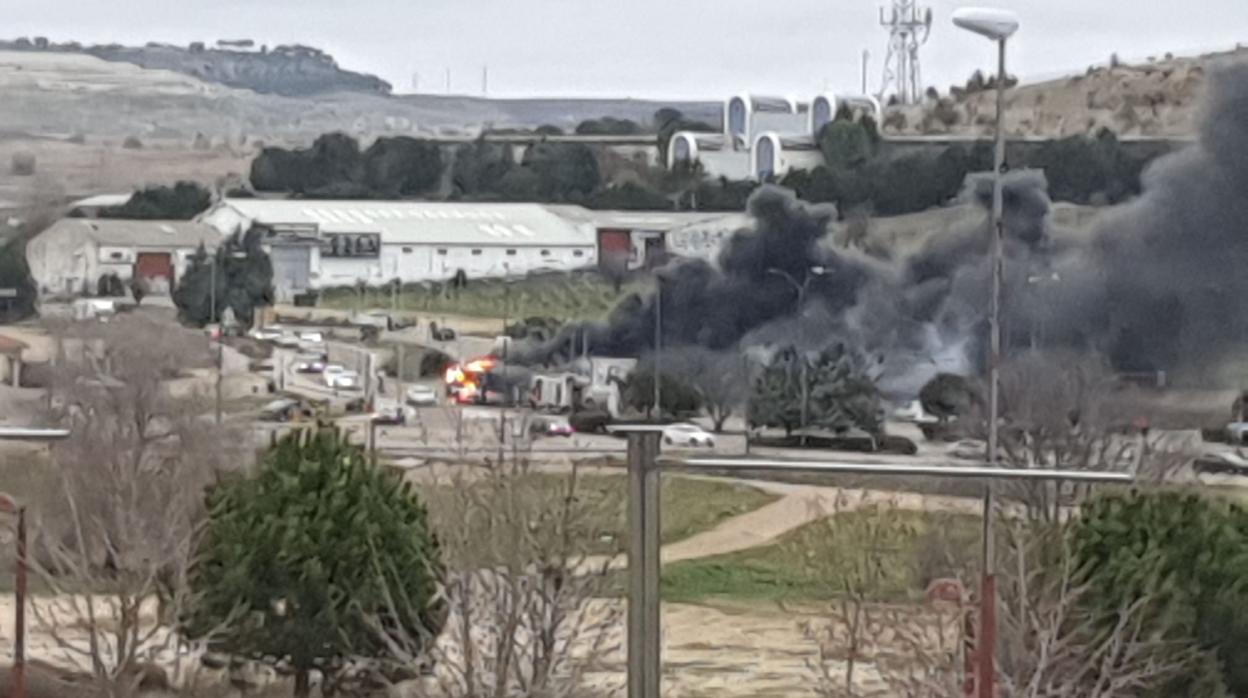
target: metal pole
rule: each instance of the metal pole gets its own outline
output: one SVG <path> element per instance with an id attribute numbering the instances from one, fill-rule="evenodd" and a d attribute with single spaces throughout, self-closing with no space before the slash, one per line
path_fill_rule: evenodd
<path id="1" fill-rule="evenodd" d="M 661 278 L 656 273 L 655 314 L 655 339 L 654 362 L 654 402 L 656 421 L 662 421 L 661 398 L 661 348 L 662 344 L 661 285 Z"/>
<path id="2" fill-rule="evenodd" d="M 869 51 L 864 49 L 862 53 L 862 80 L 861 95 L 867 95 L 868 83 L 868 71 Z"/>
<path id="3" fill-rule="evenodd" d="M 628 698 L 659 698 L 661 683 L 661 616 L 659 590 L 660 566 L 660 550 L 659 471 L 657 464 L 660 432 L 630 432 L 628 436 L 629 506 L 629 588 L 627 654 Z"/>
<path id="4" fill-rule="evenodd" d="M 26 604 L 28 572 L 26 510 L 24 506 L 17 510 L 17 561 L 15 587 L 15 635 L 11 698 L 27 698 L 25 673 L 26 665 Z"/>
<path id="5" fill-rule="evenodd" d="M 503 282 L 504 286 L 503 315 L 503 364 L 504 400 L 500 414 L 498 464 L 502 465 L 505 453 L 505 447 L 507 435 L 507 406 L 510 400 L 511 388 L 508 381 L 508 353 L 510 338 L 507 329 L 509 322 L 509 304 L 510 286 L 505 275 Z M 503 266 L 507 271 L 507 264 Z"/>
<path id="6" fill-rule="evenodd" d="M 1001 350 L 1001 331 L 1000 326 L 1003 261 L 1003 178 L 1005 163 L 1004 108 L 1006 39 L 1000 39 L 998 45 L 997 109 L 992 212 L 992 286 L 990 316 L 990 351 L 989 366 L 990 380 L 988 444 L 988 460 L 991 467 L 997 467 L 999 442 L 998 435 Z M 993 538 L 993 495 L 991 483 L 986 483 L 983 504 L 983 523 L 980 631 L 978 653 L 978 698 L 994 698 L 996 636 L 995 559 L 995 546 Z"/>
<path id="7" fill-rule="evenodd" d="M 798 306 L 797 311 L 798 331 L 799 357 L 801 361 L 801 372 L 800 376 L 801 384 L 800 427 L 802 431 L 799 437 L 799 442 L 801 446 L 806 446 L 806 430 L 808 422 L 809 401 L 808 374 L 808 357 L 806 352 L 804 324 L 802 317 L 806 284 L 804 283 L 798 287 Z M 809 282 L 809 276 L 805 281 Z"/>

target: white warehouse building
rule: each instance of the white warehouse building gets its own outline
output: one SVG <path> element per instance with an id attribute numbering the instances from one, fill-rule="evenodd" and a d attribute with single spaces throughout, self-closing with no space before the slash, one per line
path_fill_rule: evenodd
<path id="1" fill-rule="evenodd" d="M 762 180 L 782 176 L 792 170 L 811 169 L 823 163 L 817 137 L 823 127 L 834 119 L 839 107 L 846 106 L 871 116 L 878 121 L 882 112 L 880 104 L 874 97 L 820 94 L 808 103 L 789 98 L 741 94 L 726 100 L 724 112 L 722 133 L 683 131 L 673 134 L 668 145 L 668 167 L 673 168 L 682 163 L 699 163 L 708 176 Z"/>
<path id="2" fill-rule="evenodd" d="M 258 227 L 266 232 L 265 244 L 273 260 L 275 289 L 280 299 L 308 290 L 363 283 L 377 285 L 398 279 L 404 283 L 448 279 L 461 272 L 469 278 L 514 275 L 543 270 L 567 270 L 596 265 L 596 236 L 593 226 L 568 220 L 535 203 L 454 203 L 403 201 L 277 200 L 234 198 L 221 200 L 199 218 L 225 236 Z"/>

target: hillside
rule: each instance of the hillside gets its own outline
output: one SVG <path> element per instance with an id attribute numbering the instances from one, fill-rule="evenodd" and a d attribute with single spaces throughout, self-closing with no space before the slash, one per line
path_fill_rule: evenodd
<path id="1" fill-rule="evenodd" d="M 1062 137 L 1108 128 L 1121 136 L 1187 138 L 1193 134 L 1197 107 L 1204 88 L 1206 71 L 1222 62 L 1248 59 L 1248 48 L 1193 57 L 1175 57 L 1170 55 L 1141 64 L 1118 64 L 1091 67 L 1083 74 L 1015 87 L 1007 90 L 1006 124 L 1012 136 Z M 883 122 L 886 134 L 991 134 L 995 117 L 995 92 L 982 88 L 967 94 L 964 89 L 956 89 L 939 101 L 929 100 L 923 105 L 890 108 Z"/>

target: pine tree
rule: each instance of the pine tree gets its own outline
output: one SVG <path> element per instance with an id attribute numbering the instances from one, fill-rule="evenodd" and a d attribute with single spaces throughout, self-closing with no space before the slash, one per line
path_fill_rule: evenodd
<path id="1" fill-rule="evenodd" d="M 196 600 L 185 626 L 189 637 L 208 637 L 213 648 L 234 655 L 274 662 L 288 662 L 296 674 L 295 696 L 308 696 L 309 674 L 317 668 L 331 678 L 345 657 L 382 657 L 386 651 L 375 623 L 413 637 L 436 637 L 446 616 L 435 598 L 441 567 L 438 543 L 430 529 L 426 510 L 406 482 L 368 462 L 362 449 L 335 431 L 295 432 L 274 446 L 254 475 L 220 484 L 208 496 L 209 519 L 191 581 Z"/>

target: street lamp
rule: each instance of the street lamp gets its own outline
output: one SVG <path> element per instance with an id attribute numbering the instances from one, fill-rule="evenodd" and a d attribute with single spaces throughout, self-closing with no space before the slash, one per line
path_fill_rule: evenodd
<path id="1" fill-rule="evenodd" d="M 817 277 L 827 275 L 828 271 L 824 266 L 812 266 L 803 280 L 800 284 L 792 275 L 780 269 L 772 268 L 767 270 L 767 273 L 776 275 L 785 280 L 793 286 L 797 293 L 798 344 L 801 348 L 801 389 L 800 422 L 801 433 L 799 437 L 799 443 L 804 446 L 806 442 L 806 435 L 805 431 L 808 420 L 809 401 L 808 376 L 808 361 L 805 355 L 804 343 L 805 339 L 804 324 L 801 318 L 801 314 L 805 304 L 805 298 L 810 282 Z"/>
<path id="2" fill-rule="evenodd" d="M 956 10 L 951 18 L 956 26 L 997 42 L 998 55 L 992 212 L 992 281 L 990 315 L 990 375 L 988 461 L 991 467 L 998 466 L 999 377 L 1001 358 L 1000 306 L 1003 259 L 1003 177 L 1005 168 L 1004 97 L 1006 74 L 1005 61 L 1007 40 L 1019 29 L 1019 21 L 1013 13 L 1002 9 L 969 7 Z M 992 538 L 992 486 L 986 483 L 983 506 L 981 605 L 977 659 L 978 675 L 976 684 L 979 698 L 993 698 L 995 640 L 996 636 L 995 607 L 994 545 Z"/>
<path id="3" fill-rule="evenodd" d="M 25 668 L 25 600 L 27 593 L 27 545 L 26 508 L 10 495 L 0 492 L 0 514 L 16 516 L 15 624 L 14 657 L 12 667 L 11 698 L 26 698 Z"/>
<path id="4" fill-rule="evenodd" d="M 210 321 L 216 323 L 217 328 L 216 333 L 217 350 L 216 355 L 215 408 L 215 420 L 218 425 L 222 423 L 222 392 L 223 348 L 223 327 L 217 316 L 217 306 L 216 302 L 217 288 L 217 271 L 218 261 L 223 257 L 219 252 L 215 252 L 211 268 Z M 234 259 L 244 259 L 248 256 L 245 251 L 237 250 L 228 253 L 228 257 Z"/>

